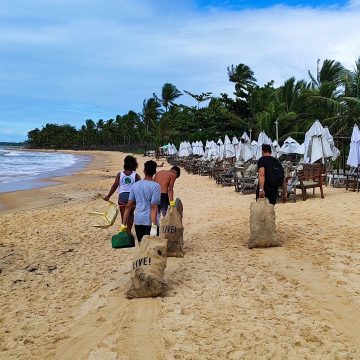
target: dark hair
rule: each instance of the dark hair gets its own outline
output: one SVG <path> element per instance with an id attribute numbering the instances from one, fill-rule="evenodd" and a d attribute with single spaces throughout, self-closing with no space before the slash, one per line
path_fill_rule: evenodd
<path id="1" fill-rule="evenodd" d="M 268 144 L 263 144 L 262 147 L 262 151 L 265 153 L 270 153 L 270 154 L 272 153 L 271 146 Z"/>
<path id="2" fill-rule="evenodd" d="M 144 165 L 144 171 L 146 175 L 151 176 L 155 175 L 156 173 L 157 163 L 155 161 L 151 160 L 147 161 L 146 161 Z"/>
<path id="3" fill-rule="evenodd" d="M 178 166 L 174 166 L 170 169 L 176 171 L 177 175 L 177 178 L 181 177 L 180 176 L 180 168 Z"/>
<path id="4" fill-rule="evenodd" d="M 138 168 L 138 164 L 136 158 L 130 155 L 129 155 L 125 157 L 124 162 L 124 170 L 134 171 Z"/>

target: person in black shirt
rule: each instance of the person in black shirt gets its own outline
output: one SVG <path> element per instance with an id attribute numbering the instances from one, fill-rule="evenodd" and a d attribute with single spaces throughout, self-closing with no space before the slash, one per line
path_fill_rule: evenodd
<path id="1" fill-rule="evenodd" d="M 271 156 L 271 146 L 267 144 L 262 144 L 262 156 L 257 162 L 259 182 L 257 187 L 256 194 L 256 199 L 265 197 L 268 199 L 269 203 L 275 205 L 278 195 L 278 191 L 279 185 L 275 185 L 273 179 L 270 179 L 271 173 L 273 168 L 278 166 L 282 167 L 279 161 L 275 158 Z M 282 180 L 283 193 L 282 200 L 286 203 L 287 195 L 287 185 L 285 179 Z"/>

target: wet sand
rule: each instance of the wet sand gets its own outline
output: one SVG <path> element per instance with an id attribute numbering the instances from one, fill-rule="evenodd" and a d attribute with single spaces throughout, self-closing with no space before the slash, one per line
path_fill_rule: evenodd
<path id="1" fill-rule="evenodd" d="M 208 178 L 183 173 L 177 181 L 175 191 L 184 203 L 185 257 L 181 259 L 169 258 L 165 278 L 171 288 L 162 298 L 126 300 L 125 294 L 134 249 L 113 250 L 109 239 L 116 231 L 121 219 L 109 231 L 90 227 L 96 220 L 86 212 L 105 209 L 106 203 L 96 198 L 97 193 L 106 194 L 122 164 L 125 154 L 108 152 L 93 152 L 93 161 L 84 171 L 63 179 L 61 185 L 0 195 L 0 199 L 9 209 L 0 213 L 0 274 L 2 289 L 0 296 L 0 359 L 13 359 L 358 359 L 360 346 L 360 262 L 359 223 L 360 194 L 339 189 L 325 188 L 325 199 L 320 199 L 318 191 L 305 201 L 276 205 L 278 231 L 284 242 L 283 248 L 249 249 L 244 245 L 249 237 L 249 207 L 255 196 L 236 194 L 233 187 L 223 188 Z M 146 159 L 139 156 L 141 163 Z"/>

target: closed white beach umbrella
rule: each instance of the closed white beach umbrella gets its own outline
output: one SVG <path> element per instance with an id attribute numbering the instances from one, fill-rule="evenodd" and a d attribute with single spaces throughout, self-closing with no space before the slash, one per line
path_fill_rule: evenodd
<path id="1" fill-rule="evenodd" d="M 199 140 L 198 144 L 198 148 L 199 156 L 204 156 L 205 154 L 204 150 L 204 146 L 201 140 L 200 142 Z"/>
<path id="2" fill-rule="evenodd" d="M 273 153 L 273 148 L 272 141 L 266 134 L 266 133 L 262 131 L 259 135 L 257 143 L 256 156 L 256 160 L 258 160 L 262 155 L 262 146 L 263 144 L 267 144 L 271 146 Z"/>
<path id="3" fill-rule="evenodd" d="M 186 155 L 184 156 L 190 156 L 192 153 L 192 148 L 190 143 L 188 142 L 190 141 L 186 141 L 185 144 L 185 151 Z"/>
<path id="4" fill-rule="evenodd" d="M 193 155 L 197 155 L 197 147 L 196 149 L 197 145 L 195 142 L 193 142 L 191 143 L 192 153 Z"/>
<path id="5" fill-rule="evenodd" d="M 333 157 L 333 153 L 329 142 L 326 138 L 326 134 L 324 129 L 320 122 L 317 119 L 305 135 L 304 148 L 305 146 L 304 157 L 304 163 L 314 163 L 320 159 L 324 164 L 325 159 Z"/>
<path id="6" fill-rule="evenodd" d="M 210 158 L 208 157 L 210 148 L 211 148 L 210 143 L 207 139 L 205 145 L 204 157 L 207 159 Z"/>
<path id="7" fill-rule="evenodd" d="M 183 142 L 182 144 L 181 153 L 181 157 L 185 157 L 189 156 L 188 145 L 188 143 L 187 142 Z"/>
<path id="8" fill-rule="evenodd" d="M 350 145 L 350 149 L 349 154 L 347 161 L 347 165 L 351 167 L 358 167 L 360 164 L 360 131 L 357 125 L 355 124 L 353 128 Z"/>
<path id="9" fill-rule="evenodd" d="M 234 147 L 235 157 L 237 160 L 240 154 L 240 147 L 239 140 L 234 136 L 232 140 L 232 143 Z"/>
<path id="10" fill-rule="evenodd" d="M 175 145 L 173 144 L 171 144 L 172 154 L 172 155 L 176 155 L 178 152 Z"/>
<path id="11" fill-rule="evenodd" d="M 211 147 L 209 151 L 209 158 L 212 159 L 218 159 L 220 154 L 219 151 L 219 146 L 216 142 L 212 141 L 211 142 Z"/>
<path id="12" fill-rule="evenodd" d="M 225 158 L 233 158 L 235 155 L 235 151 L 234 146 L 230 140 L 228 136 L 229 135 L 225 135 L 224 146 L 224 154 Z"/>
<path id="13" fill-rule="evenodd" d="M 247 133 L 245 132 L 244 132 L 240 139 L 240 140 L 244 140 L 240 142 L 246 143 L 246 142 L 250 143 L 251 142 L 249 137 Z"/>
<path id="14" fill-rule="evenodd" d="M 244 132 L 240 139 L 239 148 L 239 154 L 237 158 L 237 161 L 242 161 L 246 162 L 254 157 L 254 155 L 253 148 L 251 144 L 250 139 L 246 132 Z M 255 144 L 257 143 L 255 140 Z"/>
<path id="15" fill-rule="evenodd" d="M 257 149 L 257 141 L 255 140 L 254 139 L 251 143 L 251 147 L 254 159 L 256 157 Z"/>
<path id="16" fill-rule="evenodd" d="M 290 137 L 288 137 L 284 142 L 279 151 L 280 155 L 284 154 L 288 155 L 289 154 L 298 154 L 303 155 L 304 151 L 301 147 L 301 146 L 297 141 Z"/>
<path id="17" fill-rule="evenodd" d="M 280 146 L 278 142 L 276 141 L 278 140 L 274 140 L 272 144 L 273 148 L 273 156 L 278 157 L 279 155 Z"/>
<path id="18" fill-rule="evenodd" d="M 184 146 L 184 142 L 181 142 L 179 146 L 179 154 L 178 152 L 179 157 L 183 157 L 184 156 L 183 153 Z"/>
<path id="19" fill-rule="evenodd" d="M 195 146 L 196 151 L 196 155 L 200 155 L 200 142 L 198 141 L 196 141 Z"/>
<path id="20" fill-rule="evenodd" d="M 210 160 L 211 158 L 211 150 L 213 141 L 207 141 L 207 145 L 205 147 L 206 154 L 206 158 Z"/>
<path id="21" fill-rule="evenodd" d="M 325 136 L 326 140 L 330 143 L 330 147 L 332 152 L 332 160 L 335 161 L 340 154 L 340 151 L 336 148 L 334 140 L 332 135 L 331 135 L 329 130 L 328 127 L 324 127 Z"/>
<path id="22" fill-rule="evenodd" d="M 179 152 L 179 156 L 182 157 L 186 157 L 190 156 L 192 152 L 191 148 L 191 144 L 188 142 L 182 142 L 180 145 Z"/>
<path id="23" fill-rule="evenodd" d="M 305 145 L 304 141 L 301 145 L 300 143 L 300 150 L 302 155 L 306 154 L 305 153 Z"/>
<path id="24" fill-rule="evenodd" d="M 223 142 L 219 137 L 218 143 L 217 141 L 219 156 L 218 154 L 219 159 L 224 159 L 224 146 Z"/>

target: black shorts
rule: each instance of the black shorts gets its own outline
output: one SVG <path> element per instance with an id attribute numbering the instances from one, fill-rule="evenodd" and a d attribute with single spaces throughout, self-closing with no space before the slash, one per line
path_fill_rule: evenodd
<path id="1" fill-rule="evenodd" d="M 275 205 L 278 197 L 278 187 L 273 187 L 275 188 L 265 189 L 264 188 L 265 193 L 265 197 L 268 199 L 269 203 Z M 257 186 L 256 193 L 256 201 L 259 197 L 259 189 Z"/>
<path id="2" fill-rule="evenodd" d="M 161 193 L 161 199 L 160 203 L 159 210 L 160 211 L 164 214 L 166 214 L 168 208 L 170 204 L 169 197 L 167 193 Z"/>
<path id="3" fill-rule="evenodd" d="M 135 230 L 138 241 L 140 243 L 144 235 L 150 235 L 151 227 L 152 226 L 140 225 L 135 225 Z M 159 226 L 157 229 L 157 234 L 159 237 Z"/>

